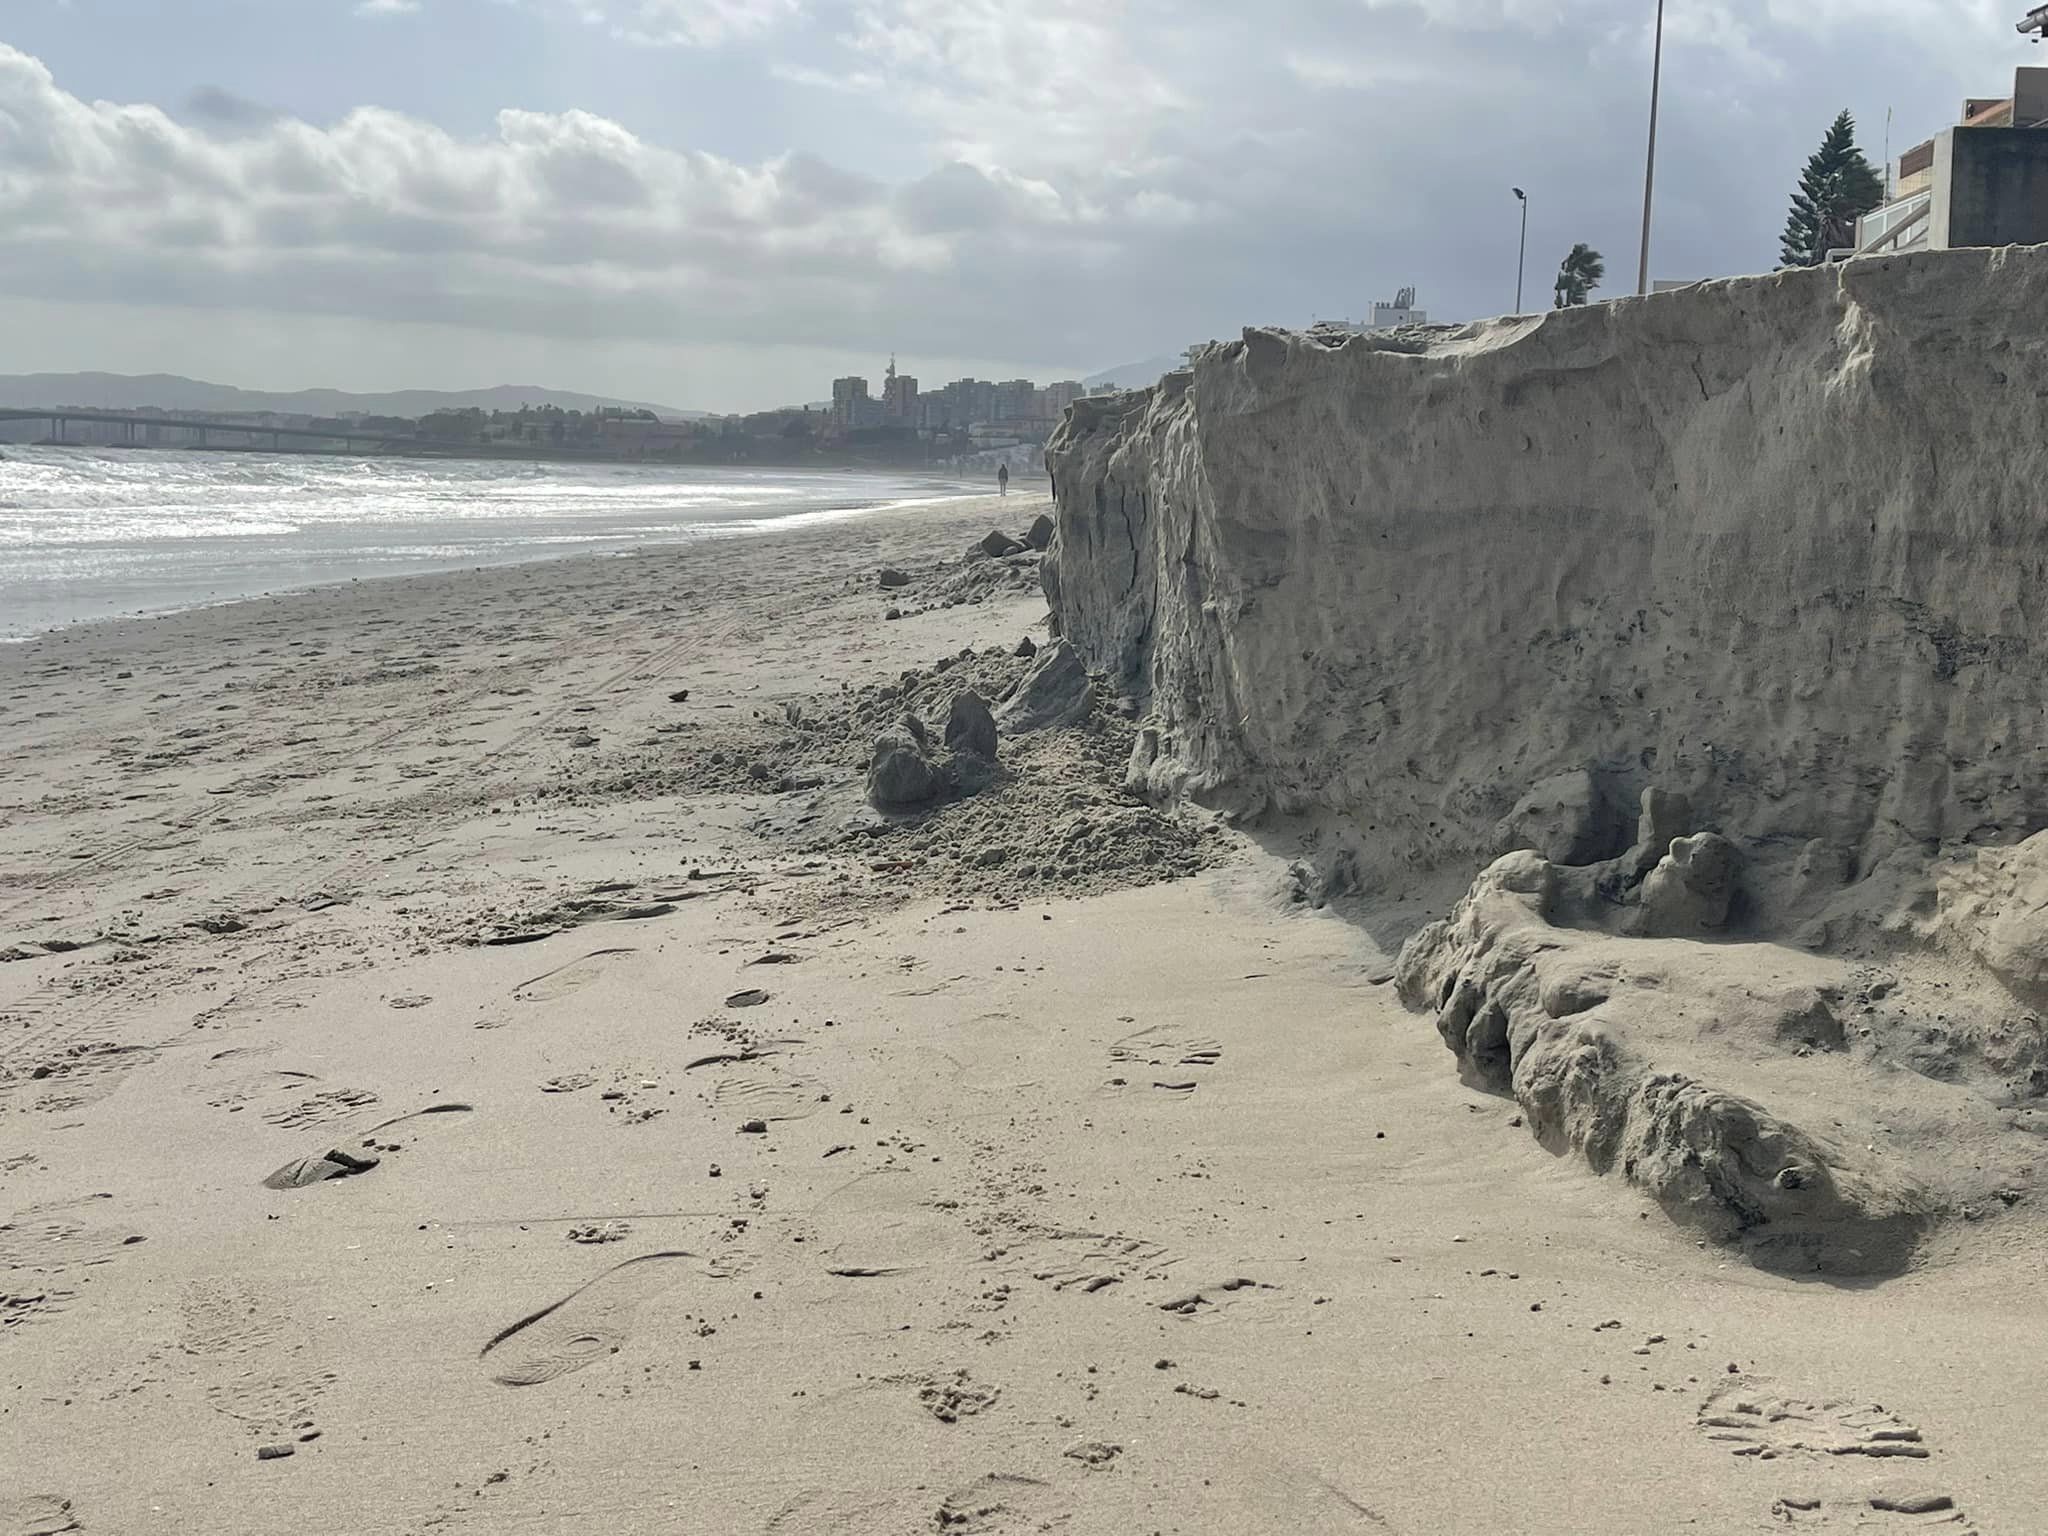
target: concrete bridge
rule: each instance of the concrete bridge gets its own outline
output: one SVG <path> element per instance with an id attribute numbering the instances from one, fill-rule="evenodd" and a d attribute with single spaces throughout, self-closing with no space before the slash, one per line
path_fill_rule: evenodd
<path id="1" fill-rule="evenodd" d="M 268 426 L 202 417 L 175 417 L 141 413 L 68 408 L 0 408 L 0 421 L 50 421 L 52 442 L 63 443 L 68 423 L 112 424 L 124 428 L 122 441 L 139 447 L 152 440 L 145 429 L 169 430 L 191 435 L 192 441 L 179 445 L 200 448 L 223 446 L 209 440 L 210 435 L 246 438 L 252 446 L 267 439 L 273 451 L 311 451 L 314 443 L 339 447 L 343 451 L 391 452 L 414 451 L 437 446 L 407 435 Z"/>
<path id="2" fill-rule="evenodd" d="M 114 424 L 124 430 L 113 446 L 156 447 L 225 451 L 334 452 L 413 456 L 584 462 L 621 461 L 621 453 L 596 448 L 509 442 L 462 442 L 397 433 L 269 426 L 212 418 L 61 407 L 41 408 L 0 408 L 0 423 L 49 421 L 51 445 L 63 445 L 69 423 Z M 164 431 L 180 434 L 172 443 L 160 440 Z M 108 446 L 105 442 L 77 446 Z"/>

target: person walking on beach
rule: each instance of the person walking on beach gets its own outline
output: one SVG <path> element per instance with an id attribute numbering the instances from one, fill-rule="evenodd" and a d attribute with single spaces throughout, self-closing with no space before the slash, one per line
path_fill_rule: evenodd
<path id="1" fill-rule="evenodd" d="M 1006 495 L 1009 478 L 1009 470 L 1006 462 L 999 465 L 997 476 L 999 489 L 999 495 Z"/>

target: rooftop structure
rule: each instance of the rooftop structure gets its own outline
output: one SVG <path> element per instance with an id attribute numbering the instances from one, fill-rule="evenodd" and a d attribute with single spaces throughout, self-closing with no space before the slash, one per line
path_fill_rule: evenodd
<path id="1" fill-rule="evenodd" d="M 2009 97 L 1966 99 L 1955 125 L 1901 154 L 1889 200 L 1858 221 L 1855 249 L 1841 255 L 1887 254 L 1895 251 L 2048 243 L 2048 68 L 2020 68 Z"/>
<path id="2" fill-rule="evenodd" d="M 1416 307 L 1416 290 L 1412 285 L 1399 289 L 1391 303 L 1375 302 L 1372 306 L 1369 330 L 1383 330 L 1428 323 L 1427 312 Z"/>

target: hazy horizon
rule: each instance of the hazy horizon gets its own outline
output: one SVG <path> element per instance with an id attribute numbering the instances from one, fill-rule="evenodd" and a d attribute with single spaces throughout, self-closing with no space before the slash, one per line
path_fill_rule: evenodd
<path id="1" fill-rule="evenodd" d="M 138 383 L 175 382 L 203 391 L 218 391 L 280 400 L 290 397 L 345 397 L 350 401 L 382 401 L 392 397 L 432 395 L 464 400 L 477 396 L 516 393 L 547 397 L 566 409 L 585 409 L 595 405 L 653 409 L 671 415 L 718 416 L 762 409 L 754 406 L 724 409 L 675 401 L 634 399 L 614 392 L 580 389 L 543 380 L 507 379 L 428 387 L 404 383 L 361 389 L 343 389 L 321 382 L 298 385 L 249 385 L 234 379 L 203 378 L 167 371 L 132 373 L 90 368 L 70 369 L 37 369 L 0 373 L 0 407 L 17 408 L 70 405 L 86 409 L 166 408 L 193 409 L 202 407 L 145 400 L 96 400 L 49 390 L 26 391 L 17 387 L 22 381 L 57 379 L 133 381 Z M 780 400 L 767 409 L 830 408 L 829 398 Z M 1092 370 L 1090 376 L 1152 362 L 1165 367 L 1168 358 L 1132 359 L 1109 370 Z M 221 409 L 254 409 L 253 405 L 223 405 Z M 443 408 L 443 401 L 417 409 Z M 1033 381 L 1041 385 L 1055 381 L 1048 377 Z M 511 401 L 495 408 L 513 409 Z M 879 375 L 869 381 L 879 386 Z"/>
<path id="2" fill-rule="evenodd" d="M 1580 239 L 1608 254 L 1607 295 L 1633 288 L 1648 68 L 1650 0 L 1278 0 L 1253 19 L 1236 5 L 953 0 L 314 0 L 285 18 L 256 0 L 215 0 L 204 26 L 137 0 L 20 0 L 0 29 L 0 369 L 174 374 L 261 391 L 471 389 L 516 382 L 723 413 L 817 400 L 847 371 L 878 378 L 890 354 L 929 385 L 958 376 L 1076 378 L 1254 324 L 1356 316 L 1411 283 L 1434 318 L 1459 320 L 1512 307 L 1518 184 L 1532 194 L 1526 308 L 1544 303 L 1558 256 Z M 2019 0 L 1686 0 L 1669 12 L 1653 276 L 1678 279 L 1769 270 L 1798 170 L 1838 108 L 1851 108 L 1871 159 L 1905 148 L 1953 121 L 1964 95 L 2001 95 L 2036 54 L 2013 31 Z"/>

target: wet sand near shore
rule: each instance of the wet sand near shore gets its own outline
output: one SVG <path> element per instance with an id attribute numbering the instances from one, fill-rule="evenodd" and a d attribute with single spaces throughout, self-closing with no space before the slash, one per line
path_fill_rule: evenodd
<path id="1" fill-rule="evenodd" d="M 1190 1532 L 2032 1532 L 2048 1504 L 2048 1456 L 2030 1422 L 2044 1307 L 2036 1258 L 1970 1246 L 1883 1284 L 1777 1278 L 1694 1240 L 1633 1191 L 1531 1141 L 1510 1102 L 1461 1084 L 1433 1028 L 1391 994 L 1390 917 L 1291 902 L 1283 841 L 1130 804 L 1112 767 L 1132 725 L 1107 697 L 1089 725 L 1002 743 L 1006 777 L 974 802 L 895 822 L 861 808 L 862 732 L 898 705 L 1016 679 L 1020 640 L 1048 640 L 1031 560 L 962 560 L 994 521 L 1017 533 L 1043 502 L 1021 495 L 924 506 L 740 541 L 336 588 L 52 635 L 0 655 L 0 1528 L 0 1536 L 85 1532 Z"/>

